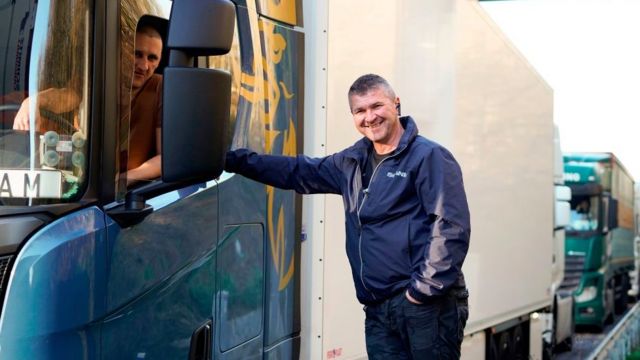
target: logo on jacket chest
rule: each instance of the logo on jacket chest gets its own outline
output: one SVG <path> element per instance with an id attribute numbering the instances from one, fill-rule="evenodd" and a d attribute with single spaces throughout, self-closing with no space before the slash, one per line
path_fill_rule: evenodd
<path id="1" fill-rule="evenodd" d="M 390 171 L 386 173 L 386 176 L 390 178 L 400 177 L 405 178 L 407 177 L 407 173 L 400 170 L 398 170 L 394 172 Z"/>

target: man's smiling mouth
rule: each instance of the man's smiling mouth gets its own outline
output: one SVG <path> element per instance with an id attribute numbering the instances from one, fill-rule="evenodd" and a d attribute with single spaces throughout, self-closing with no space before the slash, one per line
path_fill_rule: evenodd
<path id="1" fill-rule="evenodd" d="M 380 126 L 383 122 L 384 121 L 379 121 L 377 122 L 363 125 L 364 128 L 376 128 Z"/>

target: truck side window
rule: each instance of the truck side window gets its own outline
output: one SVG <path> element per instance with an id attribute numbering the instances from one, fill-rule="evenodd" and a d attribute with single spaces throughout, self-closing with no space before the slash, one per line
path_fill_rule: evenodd
<path id="1" fill-rule="evenodd" d="M 171 6 L 170 0 L 121 0 L 120 39 L 120 84 L 118 134 L 119 134 L 117 195 L 119 199 L 123 197 L 128 186 L 136 185 L 155 180 L 160 177 L 161 161 L 160 150 L 162 103 L 162 73 L 168 57 L 165 47 L 168 22 Z"/>
<path id="2" fill-rule="evenodd" d="M 569 230 L 582 231 L 589 231 L 596 230 L 598 226 L 598 197 L 594 196 L 591 197 L 587 196 L 582 196 L 580 197 L 576 196 L 571 201 L 571 221 L 569 225 Z"/>

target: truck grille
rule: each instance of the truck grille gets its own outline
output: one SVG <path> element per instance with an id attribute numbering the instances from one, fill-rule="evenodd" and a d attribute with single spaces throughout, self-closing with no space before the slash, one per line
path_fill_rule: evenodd
<path id="1" fill-rule="evenodd" d="M 579 286 L 582 275 L 584 271 L 585 257 L 584 255 L 566 255 L 565 260 L 565 273 L 563 281 L 560 287 L 561 290 L 567 290 L 571 291 L 575 290 Z"/>

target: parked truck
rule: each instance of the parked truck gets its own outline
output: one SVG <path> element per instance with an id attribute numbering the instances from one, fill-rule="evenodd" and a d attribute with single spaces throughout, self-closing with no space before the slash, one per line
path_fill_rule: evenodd
<path id="1" fill-rule="evenodd" d="M 0 280 L 1 288 L 0 359 L 298 359 L 300 338 L 299 291 L 300 197 L 222 172 L 224 155 L 230 145 L 250 147 L 264 153 L 293 154 L 300 151 L 303 125 L 304 45 L 300 1 L 162 0 L 1 1 L 0 6 Z M 143 18 L 163 35 L 165 51 L 158 72 L 164 74 L 162 136 L 162 178 L 127 188 L 125 174 L 129 150 L 129 108 L 136 27 Z M 14 118 L 23 105 L 30 113 L 30 130 L 13 130 Z"/>
<path id="2" fill-rule="evenodd" d="M 631 288 L 628 293 L 632 300 L 639 300 L 640 294 L 640 183 L 636 183 L 634 187 L 635 194 L 634 205 L 634 214 L 636 229 L 635 227 L 634 250 L 634 268 L 630 275 L 630 280 Z"/>
<path id="3" fill-rule="evenodd" d="M 545 312 L 541 314 L 545 324 L 543 332 L 544 350 L 543 357 L 552 358 L 555 350 L 571 350 L 573 345 L 573 335 L 575 330 L 574 311 L 574 291 L 562 287 L 566 275 L 565 258 L 566 228 L 570 220 L 570 211 L 571 189 L 564 183 L 564 164 L 558 127 L 556 125 L 554 140 L 554 197 L 555 201 L 553 242 L 554 246 L 552 272 L 552 283 L 551 290 L 554 298 L 551 312 Z"/>
<path id="4" fill-rule="evenodd" d="M 472 214 L 472 245 L 464 268 L 471 293 L 470 316 L 462 349 L 464 358 L 543 357 L 543 336 L 560 334 L 559 315 L 568 300 L 554 295 L 554 281 L 563 264 L 554 235 L 554 188 L 553 145 L 552 91 L 472 0 L 409 1 L 193 0 L 106 0 L 50 1 L 18 0 L 0 4 L 0 87 L 0 284 L 1 288 L 0 359 L 75 359 L 156 358 L 223 359 L 364 359 L 363 311 L 356 302 L 344 250 L 342 203 L 334 196 L 308 197 L 302 210 L 300 197 L 222 171 L 223 155 L 228 146 L 249 148 L 266 153 L 292 155 L 302 151 L 319 157 L 350 145 L 356 138 L 345 96 L 350 83 L 363 72 L 375 72 L 387 77 L 402 99 L 403 112 L 415 116 L 421 133 L 449 147 L 462 165 Z M 127 188 L 128 120 L 135 28 L 144 16 L 154 23 L 166 22 L 165 61 L 158 70 L 164 75 L 162 137 L 162 179 Z M 26 100 L 32 116 L 30 130 L 12 130 L 13 119 Z M 46 108 L 46 98 L 55 93 L 65 94 L 57 104 L 72 104 L 61 113 Z"/>
<path id="5" fill-rule="evenodd" d="M 554 343 L 570 342 L 573 333 L 571 293 L 557 291 L 564 274 L 564 252 L 563 225 L 567 223 L 569 192 L 562 180 L 562 156 L 558 146 L 554 152 L 553 91 L 502 34 L 475 1 L 389 1 L 351 0 L 315 3 L 306 9 L 307 88 L 315 90 L 307 93 L 305 124 L 305 153 L 320 156 L 345 148 L 359 138 L 351 122 L 346 93 L 351 83 L 362 73 L 374 72 L 387 78 L 401 100 L 403 114 L 410 115 L 416 120 L 420 133 L 448 147 L 461 165 L 471 213 L 471 246 L 463 269 L 470 292 L 469 304 L 470 314 L 462 347 L 463 359 L 487 359 L 544 358 Z M 305 196 L 304 228 L 308 237 L 302 248 L 302 359 L 366 359 L 364 335 L 364 312 L 356 300 L 344 250 L 342 202 L 338 196 Z"/>
<path id="6" fill-rule="evenodd" d="M 630 286 L 630 273 L 634 268 L 634 233 L 636 228 L 634 214 L 634 182 L 632 177 L 613 153 L 565 153 L 564 158 L 565 181 L 572 190 L 571 205 L 571 219 L 566 238 L 566 277 L 562 287 L 566 289 L 573 289 L 575 293 L 575 324 L 601 328 L 617 314 L 621 313 L 627 308 Z"/>

